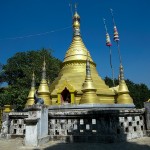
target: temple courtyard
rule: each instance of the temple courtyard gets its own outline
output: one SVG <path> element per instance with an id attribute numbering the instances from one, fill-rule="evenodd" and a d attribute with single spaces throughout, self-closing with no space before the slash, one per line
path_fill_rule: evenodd
<path id="1" fill-rule="evenodd" d="M 128 141 L 129 142 L 113 143 L 108 144 L 100 143 L 65 143 L 53 142 L 49 142 L 39 147 L 25 147 L 23 144 L 23 139 L 20 138 L 7 140 L 3 139 L 0 139 L 0 150 L 92 150 L 90 149 L 97 150 L 116 150 L 114 149 L 121 150 L 150 150 L 150 137 L 142 137 L 144 138 L 140 138 Z"/>

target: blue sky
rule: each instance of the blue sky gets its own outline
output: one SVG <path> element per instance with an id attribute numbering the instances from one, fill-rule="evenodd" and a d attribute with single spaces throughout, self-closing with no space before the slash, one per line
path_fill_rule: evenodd
<path id="1" fill-rule="evenodd" d="M 93 59 L 97 65 L 97 69 L 101 77 L 103 78 L 107 76 L 111 77 L 111 71 L 109 63 L 109 51 L 105 44 L 105 32 L 102 18 L 106 18 L 107 28 L 112 38 L 113 32 L 113 27 L 111 15 L 109 9 L 112 8 L 114 12 L 115 19 L 119 33 L 120 39 L 120 46 L 121 52 L 125 75 L 125 77 L 137 83 L 145 83 L 150 87 L 150 42 L 150 1 L 148 0 L 141 1 L 141 0 L 77 0 L 72 0 L 72 4 L 77 1 L 78 5 L 78 12 L 81 18 L 81 32 L 83 40 Z M 51 31 L 68 27 L 72 25 L 71 10 L 70 12 L 69 4 L 71 0 L 0 0 L 0 62 L 4 64 L 6 63 L 8 58 L 12 57 L 17 52 L 32 50 L 36 50 L 44 47 L 53 49 L 53 55 L 62 60 L 63 59 L 72 39 L 72 29 L 71 27 L 64 30 L 49 33 L 49 34 L 24 38 L 8 39 L 11 38 L 32 35 Z M 119 62 L 116 44 L 112 41 L 112 50 L 113 64 L 115 72 L 116 79 L 118 75 Z"/>

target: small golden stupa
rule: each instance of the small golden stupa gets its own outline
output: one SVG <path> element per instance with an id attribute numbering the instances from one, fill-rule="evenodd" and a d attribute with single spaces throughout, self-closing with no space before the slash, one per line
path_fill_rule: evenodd
<path id="1" fill-rule="evenodd" d="M 133 100 L 129 94 L 129 91 L 125 81 L 124 78 L 123 66 L 121 64 L 120 66 L 120 76 L 119 85 L 118 92 L 117 103 L 120 104 L 133 104 Z"/>
<path id="2" fill-rule="evenodd" d="M 46 67 L 45 58 L 44 61 L 42 71 L 42 79 L 40 83 L 40 85 L 38 89 L 38 97 L 43 99 L 44 100 L 44 104 L 47 105 L 51 105 L 50 94 L 49 88 L 46 78 Z"/>
<path id="3" fill-rule="evenodd" d="M 27 100 L 26 106 L 33 105 L 34 103 L 34 94 L 36 90 L 35 87 L 35 76 L 33 71 L 32 77 L 31 88 L 28 95 Z"/>
<path id="4" fill-rule="evenodd" d="M 85 79 L 86 73 L 85 69 L 86 67 L 87 53 L 88 57 L 91 68 L 91 77 L 93 81 L 93 83 L 92 83 L 96 90 L 96 93 L 98 98 L 97 102 L 105 104 L 113 104 L 115 100 L 114 101 L 115 94 L 105 83 L 99 75 L 96 69 L 96 65 L 93 61 L 91 57 L 89 52 L 85 46 L 82 40 L 80 32 L 80 17 L 77 12 L 76 10 L 75 13 L 73 17 L 73 38 L 70 46 L 66 53 L 61 69 L 58 76 L 55 80 L 50 86 L 50 90 L 52 102 L 52 104 L 56 104 L 60 105 L 64 103 L 78 104 L 83 103 L 80 100 L 82 96 L 84 91 L 82 91 L 82 83 L 83 85 Z M 92 97 L 90 104 L 91 103 L 95 103 Z"/>
<path id="5" fill-rule="evenodd" d="M 94 88 L 93 82 L 91 77 L 91 73 L 89 60 L 87 56 L 86 67 L 86 76 L 84 84 L 83 82 L 83 87 L 82 91 L 83 93 L 81 97 L 80 104 L 98 104 L 99 102 L 99 100 L 97 96 L 95 86 Z"/>

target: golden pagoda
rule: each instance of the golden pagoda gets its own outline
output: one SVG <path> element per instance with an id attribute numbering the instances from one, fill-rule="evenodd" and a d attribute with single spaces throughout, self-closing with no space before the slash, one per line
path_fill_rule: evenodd
<path id="1" fill-rule="evenodd" d="M 32 77 L 31 88 L 28 95 L 27 100 L 26 106 L 33 105 L 34 103 L 34 94 L 36 90 L 35 87 L 35 76 L 33 71 Z"/>
<path id="2" fill-rule="evenodd" d="M 114 102 L 115 93 L 108 87 L 98 74 L 97 70 L 96 69 L 96 65 L 92 59 L 89 52 L 85 46 L 82 40 L 82 38 L 80 32 L 80 17 L 77 12 L 76 10 L 75 13 L 73 17 L 73 38 L 70 46 L 66 53 L 61 69 L 58 76 L 55 80 L 50 86 L 50 91 L 52 100 L 52 104 L 57 104 L 59 105 L 64 103 L 79 104 L 80 104 L 80 100 L 83 93 L 82 89 L 82 85 L 83 85 L 85 79 L 86 73 L 85 69 L 86 67 L 87 53 L 88 57 L 91 68 L 91 77 L 93 81 L 93 83 L 92 83 L 96 90 L 96 95 L 97 93 L 99 103 L 109 104 L 113 104 Z"/>
<path id="3" fill-rule="evenodd" d="M 46 105 L 51 105 L 50 94 L 49 88 L 46 78 L 46 67 L 45 58 L 44 61 L 42 71 L 42 79 L 40 83 L 40 85 L 38 89 L 38 97 L 43 98 L 45 106 Z"/>
<path id="4" fill-rule="evenodd" d="M 97 96 L 95 86 L 94 88 L 93 82 L 91 77 L 91 73 L 89 60 L 87 57 L 86 68 L 86 76 L 84 84 L 83 82 L 83 87 L 82 91 L 83 93 L 81 97 L 80 104 L 98 104 L 99 102 L 99 100 Z"/>
<path id="5" fill-rule="evenodd" d="M 120 65 L 120 76 L 119 85 L 118 92 L 117 103 L 120 104 L 133 104 L 133 100 L 129 94 L 129 92 L 128 88 L 124 79 L 123 67 L 124 66 Z"/>

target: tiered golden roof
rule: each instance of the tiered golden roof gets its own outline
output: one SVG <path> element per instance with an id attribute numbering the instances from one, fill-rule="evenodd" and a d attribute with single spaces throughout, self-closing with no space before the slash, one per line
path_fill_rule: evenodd
<path id="1" fill-rule="evenodd" d="M 120 65 L 120 76 L 119 87 L 118 92 L 117 103 L 120 104 L 133 104 L 133 100 L 129 94 L 129 92 L 128 88 L 124 79 L 123 67 L 124 66 Z"/>
<path id="2" fill-rule="evenodd" d="M 64 64 L 65 63 L 69 61 L 73 61 L 82 60 L 86 61 L 87 57 L 87 52 L 88 52 L 89 58 L 92 63 L 93 61 L 90 55 L 82 40 L 80 33 L 80 17 L 76 11 L 75 14 L 73 18 L 73 27 L 74 33 L 72 42 L 67 52 L 66 53 L 64 60 Z"/>
<path id="3" fill-rule="evenodd" d="M 48 85 L 46 78 L 46 67 L 45 58 L 44 60 L 42 72 L 42 79 L 40 85 L 38 89 L 38 96 L 41 98 L 43 98 L 45 106 L 46 105 L 51 105 L 50 94 L 50 93 Z"/>
<path id="4" fill-rule="evenodd" d="M 35 88 L 35 76 L 33 71 L 32 77 L 31 88 L 28 95 L 27 100 L 26 106 L 33 105 L 34 103 L 34 94 L 36 89 Z"/>
<path id="5" fill-rule="evenodd" d="M 105 83 L 98 74 L 97 70 L 96 69 L 96 65 L 93 61 L 91 57 L 89 52 L 85 46 L 82 40 L 80 32 L 80 17 L 76 11 L 75 14 L 73 18 L 73 38 L 70 46 L 66 54 L 63 62 L 62 67 L 58 76 L 55 80 L 51 85 L 50 87 L 50 91 L 52 99 L 52 104 L 61 104 L 62 93 L 64 89 L 63 88 L 67 88 L 69 91 L 71 95 L 71 103 L 79 104 L 80 102 L 81 97 L 83 93 L 82 90 L 82 85 L 84 82 L 86 74 L 85 67 L 86 69 L 86 65 L 87 53 L 88 53 L 89 62 L 91 67 L 91 77 L 93 80 L 93 84 L 96 89 L 97 89 L 96 93 L 98 97 L 99 101 L 99 103 L 113 104 L 114 102 L 114 98 L 115 94 Z M 71 90 L 68 89 L 72 86 Z M 64 86 L 65 83 L 65 87 Z"/>

